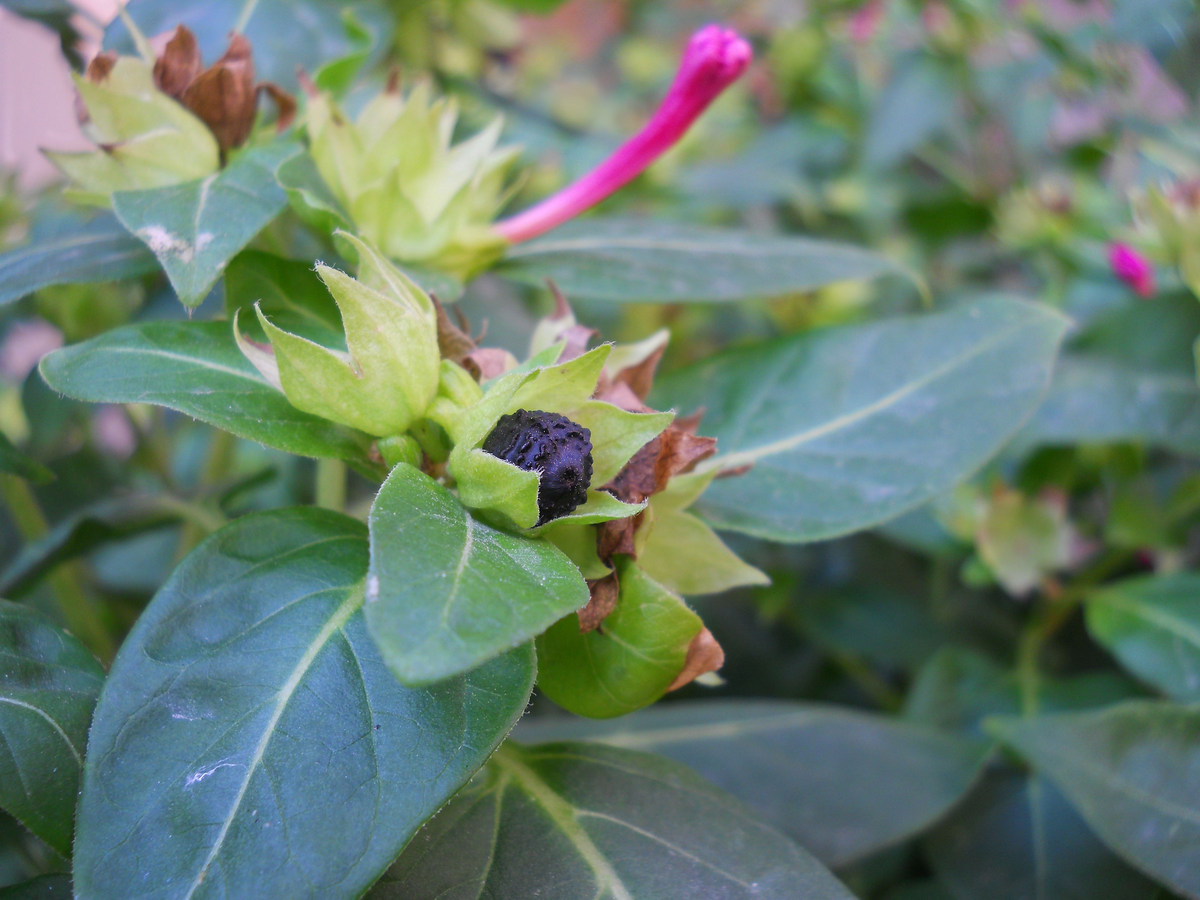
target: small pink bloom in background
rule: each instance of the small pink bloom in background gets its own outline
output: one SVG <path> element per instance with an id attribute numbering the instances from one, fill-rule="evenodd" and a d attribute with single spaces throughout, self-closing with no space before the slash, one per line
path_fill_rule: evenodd
<path id="1" fill-rule="evenodd" d="M 1156 286 L 1153 267 L 1148 260 L 1127 244 L 1116 243 L 1109 246 L 1108 257 L 1113 273 L 1132 288 L 1139 297 L 1149 297 L 1155 294 Z"/>
<path id="2" fill-rule="evenodd" d="M 43 355 L 62 346 L 64 337 L 56 327 L 42 320 L 34 320 L 15 322 L 9 329 L 0 346 L 0 378 L 13 382 L 21 382 L 38 363 Z"/>
<path id="3" fill-rule="evenodd" d="M 745 71 L 753 56 L 752 47 L 735 31 L 715 25 L 708 25 L 696 32 L 689 41 L 676 76 L 667 94 L 651 119 L 640 132 L 620 147 L 606 160 L 579 180 L 527 210 L 495 224 L 496 230 L 510 242 L 520 242 L 537 236 L 576 216 L 604 199 L 636 177 L 683 136 L 691 125 L 722 91 Z"/>
<path id="4" fill-rule="evenodd" d="M 137 433 L 123 407 L 115 405 L 104 405 L 92 417 L 92 436 L 97 446 L 107 454 L 119 459 L 126 459 L 137 449 Z"/>
<path id="5" fill-rule="evenodd" d="M 850 17 L 847 26 L 850 39 L 854 42 L 861 44 L 870 41 L 874 35 L 885 13 L 885 6 L 883 0 L 870 0 L 855 11 Z"/>

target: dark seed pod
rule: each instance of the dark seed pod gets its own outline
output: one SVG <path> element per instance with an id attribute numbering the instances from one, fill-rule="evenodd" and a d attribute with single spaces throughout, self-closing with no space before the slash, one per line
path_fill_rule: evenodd
<path id="1" fill-rule="evenodd" d="M 483 450 L 524 470 L 540 472 L 538 497 L 539 525 L 568 514 L 585 501 L 593 470 L 592 447 L 589 430 L 558 414 L 544 411 L 528 411 L 523 409 L 501 417 L 482 445 Z"/>

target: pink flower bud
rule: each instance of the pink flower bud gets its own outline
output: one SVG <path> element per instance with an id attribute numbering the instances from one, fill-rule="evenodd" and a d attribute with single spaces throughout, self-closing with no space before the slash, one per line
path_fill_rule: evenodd
<path id="1" fill-rule="evenodd" d="M 616 150 L 610 157 L 577 181 L 522 213 L 496 223 L 495 229 L 510 242 L 524 241 L 550 230 L 595 205 L 636 177 L 683 136 L 694 121 L 724 89 L 743 73 L 752 59 L 752 47 L 736 31 L 709 24 L 697 31 L 689 41 L 676 76 L 667 94 L 651 119 L 641 131 Z"/>
<path id="2" fill-rule="evenodd" d="M 1116 243 L 1109 246 L 1108 253 L 1109 262 L 1114 274 L 1133 289 L 1139 297 L 1151 297 L 1156 291 L 1156 287 L 1153 267 L 1141 254 L 1131 247 L 1125 244 Z"/>

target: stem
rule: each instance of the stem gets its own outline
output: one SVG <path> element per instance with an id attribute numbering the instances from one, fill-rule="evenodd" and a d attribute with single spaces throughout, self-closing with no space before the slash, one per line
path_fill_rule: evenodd
<path id="1" fill-rule="evenodd" d="M 246 27 L 257 6 L 258 0 L 246 0 L 232 29 L 236 33 L 243 34 Z"/>
<path id="2" fill-rule="evenodd" d="M 199 486 L 201 490 L 221 480 L 226 474 L 231 466 L 235 439 L 233 435 L 221 430 L 214 430 L 199 480 Z M 199 514 L 195 504 L 185 504 L 178 510 L 186 518 L 175 556 L 176 563 L 180 560 L 211 532 L 225 523 L 225 518 L 215 511 L 206 523 Z"/>
<path id="3" fill-rule="evenodd" d="M 346 502 L 346 481 L 347 471 L 345 463 L 336 459 L 320 459 L 317 463 L 315 494 L 315 501 L 318 506 L 340 512 L 344 511 Z"/>
<path id="4" fill-rule="evenodd" d="M 46 580 L 53 593 L 67 627 L 106 664 L 111 660 L 116 650 L 112 637 L 85 591 L 77 564 L 65 563 L 54 568 L 47 576 Z M 0 493 L 21 536 L 28 543 L 46 536 L 49 526 L 35 496 L 25 481 L 9 475 L 0 475 Z"/>
<path id="5" fill-rule="evenodd" d="M 147 64 L 153 66 L 156 61 L 156 56 L 147 38 L 126 10 L 124 2 L 118 2 L 118 15 L 129 32 L 138 53 Z"/>

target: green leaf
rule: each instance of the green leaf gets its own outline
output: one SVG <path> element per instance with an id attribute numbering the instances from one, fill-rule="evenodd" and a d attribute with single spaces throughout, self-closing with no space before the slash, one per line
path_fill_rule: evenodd
<path id="1" fill-rule="evenodd" d="M 59 521 L 40 538 L 25 543 L 0 574 L 0 594 L 18 597 L 38 579 L 59 564 L 112 541 L 130 537 L 179 520 L 181 514 L 178 506 L 156 495 L 131 494 L 104 499 L 71 513 Z"/>
<path id="2" fill-rule="evenodd" d="M 818 705 L 775 701 L 692 701 L 641 712 L 610 723 L 534 719 L 522 723 L 515 736 L 524 742 L 586 737 L 613 746 L 659 753 L 685 764 L 742 801 L 766 821 L 793 838 L 828 866 L 842 867 L 898 843 L 927 828 L 963 796 L 979 770 L 983 755 L 977 747 L 953 736 L 879 716 Z"/>
<path id="3" fill-rule="evenodd" d="M 468 670 L 536 636 L 562 616 L 587 604 L 589 595 L 585 581 L 564 553 L 548 542 L 503 532 L 476 521 L 449 491 L 412 466 L 401 464 L 394 468 L 377 495 L 369 517 L 371 554 L 367 591 L 367 625 L 390 667 L 404 683 L 418 684 L 436 681 Z"/>
<path id="4" fill-rule="evenodd" d="M 240 309 L 251 313 L 255 303 L 277 327 L 326 346 L 344 349 L 345 341 L 340 314 L 333 298 L 318 275 L 313 264 L 281 257 L 255 250 L 244 250 L 233 259 L 226 270 L 224 288 L 226 316 L 231 321 Z M 241 317 L 240 324 L 255 340 L 264 341 L 265 337 L 252 314 Z"/>
<path id="5" fill-rule="evenodd" d="M 856 247 L 799 237 L 711 229 L 659 221 L 590 218 L 562 226 L 546 236 L 513 246 L 496 271 L 505 277 L 539 287 L 550 277 L 567 296 L 619 302 L 644 301 L 664 302 L 725 301 L 774 296 L 811 290 L 838 281 L 870 279 L 885 274 L 903 274 L 903 269 L 886 258 Z"/>
<path id="6" fill-rule="evenodd" d="M 339 458 L 365 465 L 364 438 L 293 408 L 282 393 L 267 384 L 236 347 L 228 322 L 147 322 L 115 329 L 88 341 L 56 351 L 44 357 L 39 367 L 43 378 L 53 389 L 79 400 L 104 403 L 147 403 L 169 407 L 239 436 L 293 453 L 322 458 Z"/>
<path id="7" fill-rule="evenodd" d="M 0 474 L 7 473 L 38 484 L 43 484 L 53 480 L 54 474 L 50 469 L 35 460 L 29 458 L 16 449 L 7 436 L 0 432 Z"/>
<path id="8" fill-rule="evenodd" d="M 35 611 L 7 601 L 0 601 L 0 739 L 0 805 L 64 857 L 70 855 L 77 794 L 91 716 L 104 679 L 104 669 L 80 642 Z"/>
<path id="9" fill-rule="evenodd" d="M 907 60 L 887 79 L 885 88 L 877 99 L 866 128 L 863 151 L 864 161 L 870 168 L 882 168 L 896 164 L 954 119 L 957 106 L 955 87 L 944 65 L 935 59 L 919 56 Z"/>
<path id="10" fill-rule="evenodd" d="M 700 618 L 676 595 L 654 581 L 626 557 L 615 558 L 620 592 L 616 608 L 604 621 L 602 627 L 582 634 L 577 616 L 567 615 L 537 639 L 539 663 L 539 690 L 557 704 L 577 714 L 594 718 L 621 716 L 641 708 L 660 698 L 683 670 L 690 643 L 704 628 Z"/>
<path id="11" fill-rule="evenodd" d="M 694 900 L 698 898 L 803 898 L 807 900 L 849 900 L 853 896 L 818 862 L 779 833 L 755 820 L 739 803 L 683 767 L 662 758 L 610 747 L 564 743 L 522 749 L 509 743 L 498 752 L 486 770 L 430 822 L 370 894 L 371 900 L 492 897 L 519 898 L 547 895 L 559 900 Z"/>
<path id="12" fill-rule="evenodd" d="M 683 595 L 696 595 L 722 592 L 738 586 L 770 584 L 770 580 L 763 572 L 741 560 L 703 521 L 687 512 L 668 508 L 654 509 L 648 534 L 639 550 L 638 566 L 662 586 Z"/>
<path id="13" fill-rule="evenodd" d="M 1095 712 L 1072 713 L 1026 719 L 993 719 L 989 729 L 1022 756 L 1065 795 L 1086 822 L 1109 847 L 1129 863 L 1187 897 L 1200 896 L 1200 780 L 1192 774 L 1200 770 L 1200 709 L 1153 701 L 1133 701 Z"/>
<path id="14" fill-rule="evenodd" d="M 128 896 L 132 884 L 142 896 L 358 896 L 379 876 L 419 827 L 474 773 L 521 715 L 533 680 L 533 657 L 528 647 L 519 649 L 468 675 L 419 690 L 397 684 L 367 633 L 361 604 L 369 550 L 362 523 L 333 512 L 311 508 L 275 511 L 243 518 L 215 533 L 188 556 L 142 615 L 115 660 L 91 730 L 75 847 L 75 887 L 80 897 Z"/>
<path id="15" fill-rule="evenodd" d="M 1065 354 L 1057 368 L 1046 399 L 1019 439 L 1021 445 L 1090 443 L 1136 441 L 1192 455 L 1200 454 L 1200 390 L 1192 373 L 1141 370 L 1119 360 Z"/>
<path id="16" fill-rule="evenodd" d="M 1038 678 L 1026 703 L 1022 702 L 1022 686 L 1015 671 L 1003 668 L 985 656 L 960 646 L 950 645 L 933 655 L 921 670 L 907 697 L 904 714 L 911 721 L 932 727 L 982 736 L 981 724 L 990 716 L 1020 714 L 1029 701 L 1043 712 L 1089 709 L 1143 696 L 1137 684 L 1116 671 L 1097 671 L 1062 679 Z"/>
<path id="17" fill-rule="evenodd" d="M 67 874 L 48 874 L 0 889 L 0 900 L 69 900 L 73 895 L 71 879 Z"/>
<path id="18" fill-rule="evenodd" d="M 941 881 L 957 900 L 1034 900 L 1062 898 L 1085 900 L 1151 900 L 1160 896 L 1159 888 L 1107 850 L 1052 783 L 1009 769 L 990 771 L 954 812 L 931 832 L 924 843 L 925 856 Z"/>
<path id="19" fill-rule="evenodd" d="M 1092 594 L 1087 598 L 1086 617 L 1088 629 L 1094 639 L 1112 652 L 1128 670 L 1178 700 L 1186 702 L 1200 701 L 1200 575 L 1185 572 L 1177 574 L 1136 578 L 1118 582 Z"/>
<path id="20" fill-rule="evenodd" d="M 685 412 L 704 407 L 703 432 L 718 437 L 719 455 L 704 465 L 726 469 L 753 464 L 747 475 L 716 480 L 694 508 L 714 526 L 780 541 L 812 541 L 846 534 L 884 522 L 938 495 L 974 472 L 1003 445 L 1037 406 L 1048 380 L 1067 320 L 1042 306 L 993 296 L 937 313 L 811 332 L 721 353 L 662 379 L 651 401 L 660 408 L 671 404 Z"/>
<path id="21" fill-rule="evenodd" d="M 113 195 L 113 209 L 120 221 L 155 254 L 184 306 L 194 307 L 203 301 L 231 258 L 276 217 L 286 204 L 286 195 L 275 181 L 274 170 L 279 163 L 298 151 L 295 144 L 282 141 L 244 151 L 227 168 L 209 177 L 172 186 L 138 191 L 119 191 Z"/>
<path id="22" fill-rule="evenodd" d="M 53 285 L 110 281 L 140 276 L 157 270 L 155 258 L 110 215 L 104 214 L 86 224 L 66 232 L 46 235 L 0 255 L 0 305 L 15 301 L 42 288 Z"/>

